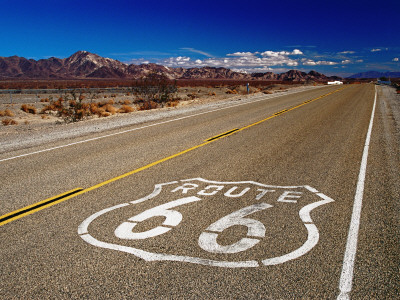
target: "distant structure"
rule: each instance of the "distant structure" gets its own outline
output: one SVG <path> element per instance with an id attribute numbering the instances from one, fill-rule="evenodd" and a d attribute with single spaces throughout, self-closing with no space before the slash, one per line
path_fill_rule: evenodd
<path id="1" fill-rule="evenodd" d="M 328 81 L 327 84 L 330 85 L 340 85 L 344 83 L 341 81 Z"/>
<path id="2" fill-rule="evenodd" d="M 391 85 L 391 83 L 390 78 L 386 80 L 381 79 L 377 79 L 377 84 L 380 85 Z"/>

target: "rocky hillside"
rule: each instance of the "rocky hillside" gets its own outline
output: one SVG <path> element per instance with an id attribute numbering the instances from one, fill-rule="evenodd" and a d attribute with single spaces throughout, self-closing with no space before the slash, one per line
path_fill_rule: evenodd
<path id="1" fill-rule="evenodd" d="M 35 60 L 16 56 L 8 57 L 0 57 L 0 79 L 18 78 L 21 79 L 81 79 L 90 78 L 135 79 L 144 78 L 150 74 L 155 73 L 170 79 L 220 79 L 243 80 L 265 80 L 302 82 L 309 81 L 319 81 L 336 80 L 340 78 L 336 77 L 329 77 L 314 71 L 307 73 L 295 70 L 291 70 L 285 73 L 279 74 L 275 74 L 271 72 L 247 74 L 233 71 L 226 68 L 205 67 L 199 68 L 170 68 L 160 65 L 155 64 L 129 65 L 113 59 L 107 58 L 85 51 L 78 51 L 69 57 L 64 59 L 54 58 Z"/>

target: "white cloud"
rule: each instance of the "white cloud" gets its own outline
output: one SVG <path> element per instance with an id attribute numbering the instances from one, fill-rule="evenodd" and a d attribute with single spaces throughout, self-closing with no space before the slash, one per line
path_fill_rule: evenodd
<path id="1" fill-rule="evenodd" d="M 378 48 L 374 49 L 372 49 L 371 52 L 378 52 L 383 50 L 379 48 Z"/>
<path id="2" fill-rule="evenodd" d="M 307 65 L 312 66 L 317 65 L 317 63 L 315 61 L 307 59 L 306 58 L 303 62 L 303 65 Z"/>
<path id="3" fill-rule="evenodd" d="M 232 70 L 237 72 L 252 73 L 260 73 L 273 72 L 277 72 L 277 69 L 275 69 L 267 67 L 260 67 L 256 68 L 248 68 L 244 69 L 238 68 L 233 68 Z"/>
<path id="4" fill-rule="evenodd" d="M 176 61 L 186 62 L 190 61 L 190 58 L 188 57 L 182 57 L 180 56 L 176 58 Z"/>
<path id="5" fill-rule="evenodd" d="M 283 56 L 296 55 L 303 55 L 303 52 L 298 49 L 294 49 L 292 52 L 284 51 L 277 52 L 273 51 L 266 51 L 261 53 L 262 56 L 277 57 Z"/>
<path id="6" fill-rule="evenodd" d="M 356 59 L 356 63 L 362 63 L 364 61 L 361 59 L 357 60 Z"/>
<path id="7" fill-rule="evenodd" d="M 247 56 L 253 56 L 259 52 L 254 53 L 248 52 L 234 52 L 236 53 L 228 54 L 226 55 L 229 56 L 240 56 L 238 57 Z"/>
<path id="8" fill-rule="evenodd" d="M 354 54 L 355 52 L 356 51 L 347 50 L 349 51 L 344 51 L 338 53 L 340 54 Z"/>
<path id="9" fill-rule="evenodd" d="M 224 57 L 218 57 L 206 58 L 202 60 L 199 59 L 195 60 L 185 56 L 173 57 L 163 60 L 161 63 L 166 66 L 171 67 L 186 67 L 186 68 L 207 66 L 216 67 L 225 67 L 234 70 L 238 70 L 250 72 L 263 72 L 271 71 L 273 66 L 283 66 L 294 67 L 299 65 L 299 62 L 295 59 L 290 58 L 289 55 L 299 55 L 303 54 L 300 50 L 296 49 L 291 52 L 283 51 L 276 52 L 272 51 L 266 51 L 262 53 L 258 52 L 236 52 L 228 54 Z"/>
<path id="10" fill-rule="evenodd" d="M 396 57 L 395 58 L 394 57 L 392 61 L 397 62 L 400 60 L 398 59 L 400 58 Z"/>
<path id="11" fill-rule="evenodd" d="M 294 49 L 291 54 L 292 55 L 303 55 L 303 52 L 298 49 Z"/>
<path id="12" fill-rule="evenodd" d="M 311 66 L 320 65 L 334 65 L 338 64 L 336 62 L 328 61 L 316 61 L 309 59 L 305 59 L 305 58 L 301 60 L 303 65 Z"/>
<path id="13" fill-rule="evenodd" d="M 264 51 L 266 52 L 262 52 L 261 55 L 264 56 L 275 57 L 288 55 L 289 52 L 283 51 L 279 52 L 269 51 Z"/>
<path id="14" fill-rule="evenodd" d="M 181 67 L 188 68 L 208 66 L 213 67 L 222 67 L 241 72 L 253 73 L 278 72 L 278 70 L 286 71 L 300 66 L 327 66 L 344 65 L 363 62 L 363 60 L 352 60 L 344 56 L 333 56 L 329 54 L 319 55 L 316 53 L 304 53 L 297 48 L 292 51 L 273 51 L 269 50 L 262 52 L 233 52 L 220 57 L 209 57 L 202 59 L 197 59 L 186 56 L 171 57 L 167 59 L 160 59 L 158 63 L 170 67 Z M 342 54 L 350 54 L 356 52 L 350 51 L 343 51 Z"/>
<path id="15" fill-rule="evenodd" d="M 212 57 L 214 56 L 210 54 L 201 50 L 199 50 L 192 48 L 186 47 L 184 48 L 180 48 L 180 50 L 188 51 L 194 53 L 200 54 L 208 57 Z"/>

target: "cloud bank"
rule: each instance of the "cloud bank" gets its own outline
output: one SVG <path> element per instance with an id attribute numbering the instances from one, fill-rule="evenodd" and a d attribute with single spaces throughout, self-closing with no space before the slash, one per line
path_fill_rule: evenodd
<path id="1" fill-rule="evenodd" d="M 364 61 L 357 56 L 353 56 L 356 52 L 352 50 L 347 50 L 335 53 L 318 53 L 314 51 L 303 51 L 297 48 L 290 51 L 276 51 L 270 50 L 250 52 L 251 51 L 241 51 L 229 53 L 221 57 L 216 57 L 205 51 L 195 49 L 188 47 L 178 49 L 181 55 L 177 56 L 173 56 L 166 58 L 160 58 L 155 62 L 162 65 L 175 68 L 179 67 L 186 68 L 198 68 L 207 66 L 212 67 L 224 67 L 235 71 L 247 73 L 283 72 L 292 69 L 309 69 L 314 66 L 342 66 L 354 64 L 358 64 Z M 140 59 L 132 60 L 133 63 L 140 62 Z"/>

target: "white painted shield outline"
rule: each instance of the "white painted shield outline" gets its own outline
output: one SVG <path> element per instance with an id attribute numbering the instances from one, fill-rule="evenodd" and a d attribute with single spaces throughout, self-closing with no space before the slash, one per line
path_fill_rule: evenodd
<path id="1" fill-rule="evenodd" d="M 255 260 L 234 262 L 235 261 L 219 261 L 187 256 L 183 256 L 149 252 L 139 249 L 100 241 L 93 237 L 88 232 L 88 227 L 90 223 L 100 216 L 113 210 L 143 202 L 153 198 L 160 194 L 163 186 L 179 183 L 178 181 L 168 182 L 169 183 L 156 184 L 153 192 L 147 196 L 137 200 L 110 207 L 100 211 L 90 216 L 81 223 L 78 228 L 78 233 L 82 239 L 91 245 L 108 249 L 120 251 L 132 254 L 146 261 L 171 261 L 188 262 L 202 265 L 233 268 L 248 267 L 260 267 L 259 262 Z M 262 264 L 266 266 L 281 264 L 300 257 L 308 252 L 318 243 L 319 237 L 319 233 L 317 228 L 311 219 L 310 212 L 317 207 L 334 201 L 334 200 L 315 189 L 307 185 L 301 186 L 280 186 L 266 185 L 251 181 L 231 182 L 223 182 L 211 181 L 200 178 L 194 178 L 192 179 L 180 180 L 181 182 L 194 181 L 201 181 L 206 183 L 219 184 L 251 184 L 267 188 L 285 188 L 289 189 L 304 188 L 323 199 L 317 202 L 312 203 L 305 206 L 299 211 L 299 215 L 308 232 L 308 236 L 306 241 L 302 246 L 295 250 L 282 256 L 261 260 Z"/>

